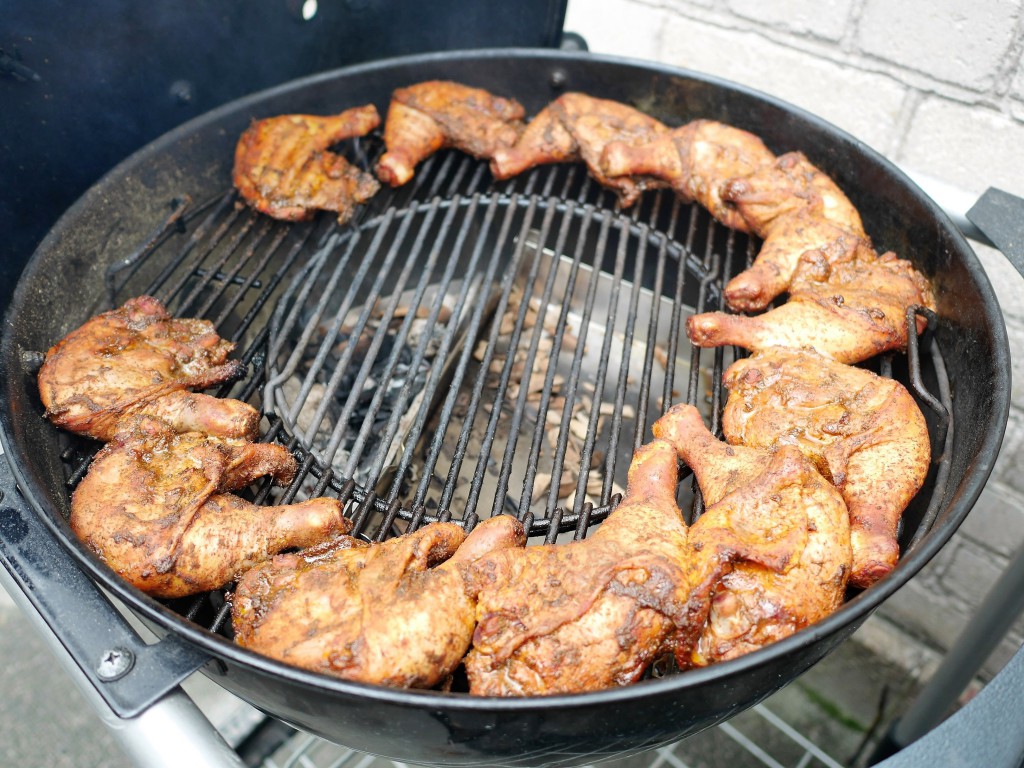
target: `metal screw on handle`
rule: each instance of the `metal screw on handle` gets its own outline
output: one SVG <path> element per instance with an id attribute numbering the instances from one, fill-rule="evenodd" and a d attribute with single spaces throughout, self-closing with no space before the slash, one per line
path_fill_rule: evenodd
<path id="1" fill-rule="evenodd" d="M 96 668 L 96 675 L 105 682 L 111 682 L 119 679 L 128 673 L 134 665 L 135 657 L 131 650 L 120 648 L 115 648 L 104 651 Z"/>

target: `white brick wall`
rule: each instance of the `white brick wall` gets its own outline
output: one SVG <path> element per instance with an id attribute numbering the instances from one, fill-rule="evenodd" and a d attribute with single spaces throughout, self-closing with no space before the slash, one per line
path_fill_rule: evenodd
<path id="1" fill-rule="evenodd" d="M 993 185 L 1024 196 L 1024 72 L 1019 65 L 1024 42 L 1022 3 L 1007 0 L 727 0 L 711 3 L 692 0 L 570 0 L 565 27 L 586 37 L 592 51 L 651 60 L 698 70 L 744 84 L 803 107 L 842 127 L 906 168 L 930 174 L 976 195 Z"/>
<path id="2" fill-rule="evenodd" d="M 1024 196 L 1024 3 L 1012 0 L 569 0 L 565 29 L 583 34 L 592 51 L 626 56 L 693 69 L 746 85 L 796 104 L 843 128 L 913 173 L 927 175 L 963 191 L 970 202 L 990 185 Z M 1024 282 L 996 251 L 978 249 L 1007 319 L 1014 371 L 1013 403 L 1006 438 L 990 484 L 966 523 L 935 560 L 880 610 L 880 614 L 940 649 L 948 647 L 1024 537 Z M 1000 668 L 1024 639 L 1024 623 L 1021 619 L 985 668 L 989 674 Z"/>

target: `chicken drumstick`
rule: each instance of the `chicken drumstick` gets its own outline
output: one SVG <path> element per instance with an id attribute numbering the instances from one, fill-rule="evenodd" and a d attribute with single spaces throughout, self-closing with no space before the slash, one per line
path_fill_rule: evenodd
<path id="1" fill-rule="evenodd" d="M 287 663 L 342 678 L 394 687 L 432 687 L 445 679 L 463 659 L 473 631 L 475 602 L 468 592 L 463 570 L 486 552 L 525 544 L 524 529 L 515 518 L 505 515 L 486 520 L 467 536 L 455 523 L 436 523 L 381 543 L 369 544 L 345 535 L 298 553 L 283 554 L 247 573 L 239 582 L 233 601 L 233 624 L 238 644 Z"/>
<path id="2" fill-rule="evenodd" d="M 325 498 L 274 507 L 257 506 L 225 491 L 241 488 L 267 474 L 282 483 L 289 482 L 296 472 L 295 459 L 281 446 L 214 437 L 197 433 L 177 433 L 158 420 L 137 415 L 122 422 L 112 440 L 97 455 L 72 497 L 70 523 L 75 534 L 125 580 L 142 590 L 159 597 L 179 597 L 220 588 L 256 564 L 285 549 L 313 544 L 332 534 L 350 531 L 351 523 L 342 516 L 338 500 Z"/>
<path id="3" fill-rule="evenodd" d="M 443 148 L 453 147 L 480 159 L 490 159 L 500 148 L 512 146 L 518 138 L 525 111 L 515 100 L 498 97 L 485 90 L 447 81 L 428 81 L 394 91 L 386 119 L 384 133 L 386 151 L 379 160 L 376 171 L 379 179 L 393 187 L 401 186 L 413 177 L 416 165 Z"/>

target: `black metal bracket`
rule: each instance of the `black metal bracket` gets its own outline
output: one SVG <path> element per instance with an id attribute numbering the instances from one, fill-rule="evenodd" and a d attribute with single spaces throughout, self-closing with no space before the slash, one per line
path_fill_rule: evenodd
<path id="1" fill-rule="evenodd" d="M 967 218 L 978 227 L 981 231 L 1006 257 L 1015 268 L 1024 276 L 1024 225 L 1024 199 L 998 189 L 990 187 L 967 213 Z"/>
<path id="2" fill-rule="evenodd" d="M 136 717 L 176 687 L 209 660 L 209 656 L 172 633 L 155 644 L 145 643 L 98 586 L 82 572 L 69 552 L 60 545 L 17 490 L 13 474 L 7 461 L 0 459 L 0 561 L 43 620 L 61 641 L 82 672 L 115 714 L 122 718 Z"/>

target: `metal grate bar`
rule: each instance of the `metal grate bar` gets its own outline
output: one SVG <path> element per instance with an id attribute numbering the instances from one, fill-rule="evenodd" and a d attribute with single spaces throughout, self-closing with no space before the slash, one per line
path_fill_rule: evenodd
<path id="1" fill-rule="evenodd" d="M 506 356 L 495 393 L 493 406 L 483 434 L 482 445 L 471 484 L 471 489 L 467 510 L 475 511 L 477 506 L 501 414 L 501 406 L 508 390 L 515 361 L 514 352 Z M 522 300 L 519 305 L 513 329 L 508 336 L 509 351 L 517 350 L 522 333 L 531 295 L 543 260 L 543 249 L 538 247 L 534 251 L 530 266 Z M 526 251 L 529 246 L 530 225 L 535 217 L 536 203 L 530 206 L 528 215 L 524 219 L 517 250 Z M 546 240 L 554 217 L 554 208 L 545 208 L 538 237 L 539 242 Z M 497 314 L 492 324 L 494 338 L 488 346 L 490 350 L 497 338 L 494 332 L 499 330 L 503 313 Z M 481 366 L 478 382 L 482 384 L 488 368 Z M 500 492 L 495 496 L 504 501 L 504 488 L 500 486 Z M 519 510 L 521 516 L 525 510 Z"/>
<path id="2" fill-rule="evenodd" d="M 457 395 L 465 378 L 473 351 L 473 346 L 486 315 L 488 302 L 477 301 L 466 331 L 466 339 L 452 378 L 451 386 L 440 411 L 439 425 L 430 444 L 425 460 L 424 472 L 413 499 L 414 506 L 418 507 L 424 504 L 431 479 L 434 475 L 441 449 L 455 405 Z M 484 224 L 470 262 L 475 265 L 482 251 L 496 213 L 498 198 L 492 198 L 485 215 Z M 498 236 L 499 242 L 506 242 L 516 208 L 507 205 Z M 482 285 L 493 285 L 500 261 L 495 250 L 491 255 Z M 464 432 L 460 437 L 460 445 L 468 438 L 468 432 Z M 508 287 L 511 288 L 511 271 L 508 275 Z M 447 509 L 449 505 L 442 503 L 442 508 Z M 501 295 L 507 296 L 504 290 Z"/>
<path id="3" fill-rule="evenodd" d="M 580 322 L 580 331 L 573 357 L 565 395 L 565 406 L 562 411 L 559 436 L 555 448 L 553 460 L 551 490 L 549 491 L 548 508 L 553 508 L 557 501 L 557 487 L 556 478 L 560 478 L 564 469 L 570 427 L 569 423 L 572 417 L 574 405 L 577 399 L 583 358 L 590 327 L 590 317 L 594 307 L 594 301 L 599 281 L 599 272 L 595 269 L 591 274 L 584 303 L 584 309 Z M 595 253 L 605 253 L 611 222 L 610 217 L 601 217 Z M 577 249 L 577 259 L 581 253 L 585 238 L 580 238 Z M 589 465 L 585 459 L 581 462 L 582 468 L 589 469 Z M 588 215 L 592 212 L 588 208 Z"/>
<path id="4" fill-rule="evenodd" d="M 539 456 L 542 449 L 542 441 L 546 431 L 548 416 L 557 368 L 556 364 L 562 350 L 563 341 L 565 337 L 569 312 L 569 302 L 563 301 L 555 327 L 552 342 L 552 351 L 541 392 L 540 400 L 537 406 L 537 417 L 530 448 L 529 456 Z M 575 288 L 583 253 L 585 237 L 578 237 L 574 254 L 564 288 L 565 295 L 571 296 Z M 527 470 L 519 507 L 521 509 L 529 508 L 534 488 L 538 467 L 537 462 L 531 462 Z M 586 209 L 581 225 L 581 230 L 585 231 L 589 228 L 593 213 L 593 209 Z M 561 511 L 556 509 L 558 521 L 553 521 L 549 527 L 548 538 L 556 534 L 561 520 Z M 561 254 L 564 248 L 564 241 L 561 241 L 555 251 L 555 256 Z M 554 264 L 551 269 L 551 276 L 555 274 L 556 269 Z M 566 209 L 572 213 L 574 207 Z"/>
<path id="5" fill-rule="evenodd" d="M 482 282 L 475 277 L 485 242 L 493 224 L 497 208 L 497 200 L 492 199 L 485 213 L 481 230 L 467 265 L 467 273 L 474 278 L 463 280 L 451 313 L 451 320 L 441 340 L 437 354 L 438 364 L 431 366 L 430 376 L 424 386 L 422 398 L 414 421 L 407 434 L 406 447 L 402 454 L 388 496 L 389 500 L 397 497 L 403 480 L 410 468 L 413 458 L 434 403 L 438 387 L 445 371 L 445 366 L 460 326 L 457 320 L 461 318 L 471 296 L 476 299 L 476 310 L 466 334 L 469 340 L 463 342 L 465 348 L 463 357 L 471 351 L 472 343 L 484 315 L 487 304 L 478 293 L 480 286 L 491 285 L 498 263 L 497 259 L 492 259 L 490 268 Z M 463 253 L 469 228 L 463 227 L 458 232 L 453 251 L 455 255 Z M 437 453 L 432 452 L 433 460 L 427 462 L 421 487 L 424 494 L 436 462 Z M 442 408 L 442 415 L 437 433 L 441 438 L 446 431 L 451 412 L 451 407 Z M 466 216 L 471 219 L 480 204 L 480 193 L 473 193 Z M 456 391 L 453 387 L 444 405 L 453 404 Z M 422 499 L 418 490 L 416 506 L 422 505 Z M 457 258 L 450 258 L 450 262 L 453 267 Z M 438 302 L 444 295 L 438 292 Z M 437 452 L 441 449 L 437 440 Z"/>
<path id="6" fill-rule="evenodd" d="M 544 329 L 543 320 L 551 301 L 557 275 L 558 257 L 564 249 L 569 229 L 574 220 L 570 214 L 563 217 L 557 236 L 539 305 L 540 310 L 531 335 L 524 362 L 525 375 L 528 380 L 536 365 L 537 355 Z M 512 413 L 508 439 L 506 443 L 498 481 L 498 489 L 492 510 L 492 516 L 500 514 L 504 505 L 513 466 L 513 458 L 521 431 L 529 390 L 529 386 L 520 386 Z M 558 356 L 556 351 L 549 359 L 541 396 L 541 403 L 531 446 L 530 457 L 539 456 L 544 424 L 554 378 Z M 537 461 L 530 461 L 519 505 L 520 514 L 529 508 L 537 470 Z M 549 208 L 543 223 L 536 247 L 541 253 L 554 210 Z M 514 366 L 516 354 L 508 354 L 505 367 Z M 524 301 L 519 316 L 524 316 L 529 303 Z M 559 350 L 561 341 L 556 333 L 556 345 Z M 540 264 L 539 257 L 535 263 Z"/>
<path id="7" fill-rule="evenodd" d="M 628 240 L 628 230 L 621 229 L 614 266 L 612 290 L 608 306 L 608 313 L 602 326 L 606 329 L 600 359 L 605 361 L 610 359 L 611 345 L 616 325 L 619 292 L 622 284 Z M 589 471 L 596 439 L 599 418 L 601 410 L 598 404 L 604 402 L 604 395 L 607 372 L 607 365 L 599 365 L 597 371 L 597 380 L 595 384 L 594 405 L 590 410 L 580 474 L 582 479 Z M 608 505 L 611 497 L 613 474 L 610 472 L 605 474 L 601 498 L 602 505 Z M 609 448 L 608 461 L 613 473 L 615 464 L 615 453 Z M 595 285 L 598 280 L 598 272 L 596 268 L 591 280 Z M 578 492 L 576 500 L 577 506 L 581 501 L 581 496 Z"/>
<path id="8" fill-rule="evenodd" d="M 397 433 L 404 410 L 412 394 L 414 377 L 408 375 L 398 394 L 376 455 L 370 466 L 369 475 L 375 482 L 379 479 L 391 445 Z M 427 328 L 433 328 L 436 324 L 459 262 L 457 258 L 450 255 L 446 261 L 444 271 L 437 285 L 438 289 L 430 307 L 426 322 Z M 428 263 L 432 272 L 446 242 L 461 199 L 457 197 L 452 202 L 441 225 Z M 400 345 L 405 340 L 416 310 L 422 302 L 427 280 L 421 280 L 416 295 L 411 303 L 402 328 L 396 337 L 392 360 L 397 361 Z M 430 334 L 424 333 L 420 338 L 408 367 L 415 371 L 424 361 Z M 460 254 L 468 232 L 467 227 L 460 227 L 457 231 L 452 254 Z M 462 307 L 459 303 L 451 312 L 456 317 L 461 313 Z M 471 201 L 471 211 L 476 211 L 476 201 Z M 394 370 L 393 364 L 389 364 L 387 376 Z M 382 387 L 378 393 L 382 398 L 384 393 Z M 354 451 L 350 464 L 354 461 L 355 455 Z M 371 422 L 367 417 L 366 424 Z"/>

